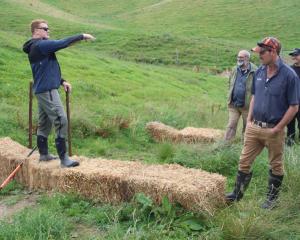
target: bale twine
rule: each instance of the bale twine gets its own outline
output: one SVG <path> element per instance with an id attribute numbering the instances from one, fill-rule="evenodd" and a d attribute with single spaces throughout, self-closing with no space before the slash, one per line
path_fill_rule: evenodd
<path id="1" fill-rule="evenodd" d="M 17 174 L 15 178 L 18 182 L 27 186 L 31 189 L 36 189 L 53 190 L 63 192 L 74 192 L 87 198 L 103 202 L 114 203 L 119 203 L 125 201 L 129 201 L 137 193 L 143 193 L 152 198 L 156 203 L 160 203 L 163 197 L 166 196 L 173 202 L 177 202 L 186 208 L 195 211 L 206 211 L 211 212 L 218 206 L 224 203 L 224 194 L 226 178 L 218 174 L 213 174 L 197 169 L 186 168 L 176 164 L 156 165 L 149 165 L 138 162 L 101 159 L 102 158 L 91 159 L 84 157 L 73 157 L 80 162 L 80 167 L 65 169 L 60 168 L 59 161 L 55 160 L 48 162 L 38 162 L 38 153 L 34 153 L 31 157 L 27 159 L 21 170 Z M 21 160 L 23 160 L 30 150 L 9 138 L 0 138 L 0 178 L 2 182 Z"/>
<path id="2" fill-rule="evenodd" d="M 225 133 L 221 130 L 209 128 L 201 128 L 187 127 L 181 130 L 178 130 L 174 128 L 159 122 L 150 122 L 146 124 L 146 129 L 152 137 L 153 138 L 157 141 L 161 142 L 162 141 L 170 141 L 174 143 L 178 143 L 182 142 L 187 143 L 210 142 L 214 142 L 222 138 L 224 134 Z"/>

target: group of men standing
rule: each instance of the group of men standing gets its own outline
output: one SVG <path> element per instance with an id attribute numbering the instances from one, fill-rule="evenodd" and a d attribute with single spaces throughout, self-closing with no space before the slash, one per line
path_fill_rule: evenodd
<path id="1" fill-rule="evenodd" d="M 237 59 L 237 65 L 233 70 L 229 78 L 229 90 L 228 99 L 229 121 L 225 135 L 225 141 L 231 141 L 235 136 L 239 118 L 242 116 L 243 122 L 243 138 L 244 143 L 242 152 L 240 158 L 237 176 L 233 192 L 226 195 L 227 202 L 239 201 L 243 196 L 251 180 L 252 176 L 251 166 L 255 159 L 265 147 L 268 149 L 269 161 L 270 166 L 267 197 L 261 208 L 270 209 L 274 207 L 278 196 L 284 173 L 283 164 L 283 152 L 285 140 L 285 127 L 288 127 L 286 142 L 289 146 L 293 144 L 295 139 L 295 120 L 297 117 L 299 126 L 300 115 L 299 111 L 300 89 L 300 49 L 296 48 L 290 54 L 295 62 L 291 67 L 284 63 L 280 57 L 281 48 L 281 44 L 279 40 L 273 37 L 265 37 L 252 51 L 258 53 L 262 65 L 258 69 L 254 64 L 250 62 L 250 53 L 245 50 L 239 51 Z"/>
<path id="2" fill-rule="evenodd" d="M 225 141 L 232 141 L 236 135 L 239 120 L 242 116 L 242 140 L 245 132 L 247 119 L 251 97 L 251 91 L 253 82 L 253 78 L 254 74 L 258 67 L 250 61 L 250 52 L 246 50 L 242 50 L 238 53 L 237 60 L 237 64 L 232 70 L 230 75 L 228 84 L 229 90 L 227 99 L 229 115 L 229 119 L 226 131 L 224 138 Z M 297 125 L 300 133 L 300 110 L 299 110 L 293 119 L 288 123 L 287 128 L 286 145 L 291 146 L 295 143 L 296 129 L 296 119 L 297 121 Z M 300 79 L 300 48 L 296 48 L 291 52 L 289 54 L 294 63 L 290 66 L 296 73 Z M 300 134 L 299 135 L 299 141 L 300 139 Z"/>
<path id="3" fill-rule="evenodd" d="M 240 158 L 236 182 L 233 192 L 226 195 L 227 202 L 239 201 L 250 182 L 252 175 L 251 166 L 258 154 L 266 147 L 268 147 L 270 168 L 269 175 L 269 188 L 266 200 L 262 208 L 272 208 L 275 204 L 284 174 L 283 167 L 284 128 L 288 125 L 288 139 L 292 142 L 295 137 L 295 115 L 299 119 L 298 107 L 299 103 L 299 79 L 296 74 L 300 75 L 300 49 L 296 49 L 290 54 L 295 62 L 292 68 L 284 63 L 280 57 L 281 43 L 275 37 L 266 37 L 251 50 L 258 53 L 262 64 L 259 68 L 250 62 L 250 53 L 245 50 L 239 52 L 237 58 L 237 65 L 233 70 L 229 79 L 229 94 L 228 98 L 229 114 L 229 121 L 224 140 L 229 141 L 235 136 L 238 122 L 241 115 L 243 120 L 244 146 Z M 74 167 L 80 164 L 68 157 L 66 138 L 67 132 L 67 119 L 58 92 L 58 87 L 63 86 L 66 91 L 71 91 L 71 84 L 62 79 L 60 67 L 55 55 L 56 52 L 82 40 L 95 40 L 91 34 L 79 34 L 59 40 L 49 40 L 49 29 L 47 21 L 38 19 L 31 22 L 32 38 L 24 44 L 23 49 L 28 56 L 32 71 L 34 82 L 33 89 L 38 101 L 39 115 L 39 121 L 37 133 L 37 144 L 40 155 L 40 161 L 49 161 L 55 159 L 48 151 L 48 136 L 54 124 L 56 132 L 55 144 L 62 167 Z"/>

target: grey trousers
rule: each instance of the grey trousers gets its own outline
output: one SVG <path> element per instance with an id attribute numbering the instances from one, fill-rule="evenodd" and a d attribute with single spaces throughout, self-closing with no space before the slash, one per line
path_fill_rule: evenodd
<path id="1" fill-rule="evenodd" d="M 56 136 L 62 138 L 67 138 L 67 127 L 68 123 L 66 114 L 65 112 L 57 89 L 53 89 L 43 93 L 36 94 L 37 99 L 38 103 L 38 115 L 39 113 L 38 124 L 37 135 L 41 135 L 47 138 L 51 131 L 53 124 L 55 127 Z"/>

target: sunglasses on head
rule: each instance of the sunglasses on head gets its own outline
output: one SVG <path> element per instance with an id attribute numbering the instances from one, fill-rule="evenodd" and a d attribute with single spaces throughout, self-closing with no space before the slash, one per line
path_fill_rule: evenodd
<path id="1" fill-rule="evenodd" d="M 36 29 L 41 29 L 47 32 L 49 31 L 49 28 L 45 27 L 40 27 L 42 28 L 38 28 Z"/>

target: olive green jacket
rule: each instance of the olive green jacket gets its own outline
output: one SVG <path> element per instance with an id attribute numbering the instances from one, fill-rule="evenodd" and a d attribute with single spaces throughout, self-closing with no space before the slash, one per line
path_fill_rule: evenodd
<path id="1" fill-rule="evenodd" d="M 249 73 L 248 74 L 246 82 L 246 89 L 245 100 L 245 104 L 244 108 L 249 108 L 249 106 L 251 98 L 251 93 L 252 85 L 254 74 L 257 69 L 256 65 L 252 64 L 254 63 L 249 63 L 251 64 L 251 68 Z M 237 66 L 235 66 L 232 70 L 232 71 L 229 78 L 229 86 L 228 101 L 228 105 L 230 105 L 232 100 L 232 95 L 236 79 L 237 75 Z"/>

